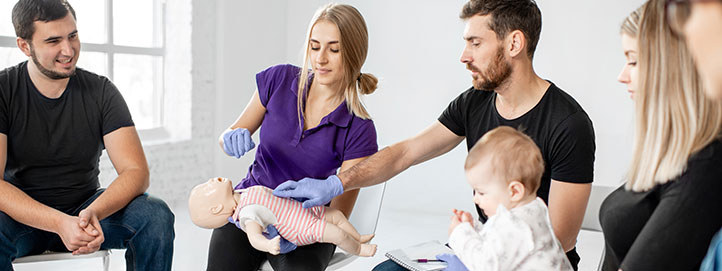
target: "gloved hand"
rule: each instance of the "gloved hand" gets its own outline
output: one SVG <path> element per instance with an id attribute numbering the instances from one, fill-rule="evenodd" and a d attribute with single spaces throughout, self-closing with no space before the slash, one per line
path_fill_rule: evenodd
<path id="1" fill-rule="evenodd" d="M 305 178 L 299 181 L 286 181 L 274 189 L 273 194 L 279 197 L 292 198 L 299 199 L 304 198 L 302 205 L 305 208 L 323 205 L 331 201 L 331 199 L 343 193 L 343 186 L 339 178 L 335 175 L 331 175 L 325 180 L 309 178 Z"/>
<path id="2" fill-rule="evenodd" d="M 296 249 L 298 246 L 292 243 L 281 236 L 280 241 L 280 253 L 285 254 Z M 279 233 L 276 228 L 272 225 L 268 225 L 265 232 L 261 233 L 268 239 L 272 239 L 279 235 Z M 232 217 L 228 217 L 228 221 L 236 226 L 237 228 L 242 229 L 240 225 L 240 221 L 236 220 L 235 221 Z"/>
<path id="3" fill-rule="evenodd" d="M 226 132 L 222 135 L 223 141 L 223 148 L 225 153 L 236 158 L 240 158 L 242 156 L 247 152 L 251 150 L 255 147 L 255 144 L 251 138 L 251 133 L 247 129 L 243 128 L 235 128 L 237 129 L 230 130 Z"/>
<path id="4" fill-rule="evenodd" d="M 469 271 L 466 267 L 455 254 L 440 254 L 435 256 L 437 257 L 436 258 L 447 263 L 447 267 L 443 270 L 446 271 Z"/>

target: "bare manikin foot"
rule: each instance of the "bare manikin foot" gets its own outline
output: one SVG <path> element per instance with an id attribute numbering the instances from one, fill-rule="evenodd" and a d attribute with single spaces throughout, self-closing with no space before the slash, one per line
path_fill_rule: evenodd
<path id="1" fill-rule="evenodd" d="M 361 244 L 360 247 L 360 251 L 359 256 L 366 257 L 370 257 L 375 255 L 377 249 L 377 245 L 375 244 Z"/>
<path id="2" fill-rule="evenodd" d="M 374 235 L 376 234 L 370 234 L 366 235 L 361 235 L 358 241 L 363 244 L 367 243 L 376 236 Z"/>

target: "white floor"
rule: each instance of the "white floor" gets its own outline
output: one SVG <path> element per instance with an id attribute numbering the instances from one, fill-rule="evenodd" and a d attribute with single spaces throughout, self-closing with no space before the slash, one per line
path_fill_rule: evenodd
<path id="1" fill-rule="evenodd" d="M 376 238 L 371 242 L 379 245 L 379 249 L 375 257 L 365 258 L 357 258 L 338 270 L 370 270 L 377 264 L 385 260 L 384 253 L 397 248 L 409 246 L 427 240 L 438 240 L 445 242 L 447 237 L 448 215 L 435 215 L 382 209 L 381 215 L 377 229 Z M 186 210 L 182 209 L 176 209 L 176 236 L 173 269 L 181 271 L 189 270 L 205 270 L 207 259 L 207 248 L 211 231 L 199 228 L 191 223 Z M 587 271 L 596 270 L 603 245 L 603 237 L 599 232 L 582 231 L 579 236 L 577 248 L 581 257 L 580 270 Z M 102 270 L 101 258 L 96 259 L 81 259 L 40 263 L 19 264 L 15 266 L 15 270 L 21 271 L 42 270 L 72 271 L 79 271 Z M 111 257 L 111 270 L 116 271 L 125 270 L 124 250 L 115 250 Z"/>

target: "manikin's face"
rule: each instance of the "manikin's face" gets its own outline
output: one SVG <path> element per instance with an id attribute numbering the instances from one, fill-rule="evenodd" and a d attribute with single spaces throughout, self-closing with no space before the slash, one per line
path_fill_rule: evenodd
<path id="1" fill-rule="evenodd" d="M 500 204 L 504 206 L 508 209 L 511 209 L 511 193 L 508 182 L 504 181 L 493 174 L 490 162 L 486 161 L 479 164 L 466 171 L 467 181 L 474 191 L 473 202 L 489 217 L 495 215 L 497 209 Z"/>
<path id="2" fill-rule="evenodd" d="M 67 78 L 74 74 L 80 50 L 80 43 L 75 20 L 69 12 L 64 18 L 48 22 L 36 21 L 34 23 L 35 31 L 32 37 L 32 42 L 24 41 L 18 41 L 21 48 L 26 55 L 32 59 L 32 63 L 36 67 L 38 71 L 49 79 L 62 79 Z"/>
<path id="3" fill-rule="evenodd" d="M 497 34 L 488 27 L 491 19 L 491 15 L 475 15 L 467 20 L 464 35 L 464 39 L 466 43 L 460 59 L 462 63 L 466 64 L 467 68 L 471 73 L 474 88 L 482 90 L 494 90 L 504 83 L 509 77 L 512 71 L 512 67 L 504 51 L 503 43 L 497 38 Z"/>
<path id="4" fill-rule="evenodd" d="M 193 188 L 191 192 L 189 203 L 191 218 L 193 222 L 202 227 L 213 228 L 221 226 L 227 222 L 226 219 L 232 215 L 236 206 L 232 185 L 230 180 L 225 178 L 213 178 L 208 181 Z"/>
<path id="5" fill-rule="evenodd" d="M 338 28 L 335 24 L 325 20 L 320 20 L 312 27 L 310 42 L 310 50 L 309 54 L 312 67 L 314 74 L 314 83 L 329 86 L 333 88 L 340 87 L 343 79 L 344 73 L 340 42 L 341 36 Z"/>
<path id="6" fill-rule="evenodd" d="M 621 72 L 618 77 L 618 81 L 622 83 L 627 85 L 627 90 L 630 94 L 630 98 L 634 100 L 634 95 L 638 88 L 638 67 L 637 63 L 638 59 L 638 52 L 637 39 L 627 34 L 622 34 L 622 46 L 626 60 L 626 62 Z"/>
<path id="7" fill-rule="evenodd" d="M 695 59 L 699 71 L 705 82 L 707 96 L 714 99 L 722 100 L 722 1 L 705 1 L 701 2 L 696 2 L 691 4 L 691 14 L 684 27 L 684 34 L 688 46 Z"/>

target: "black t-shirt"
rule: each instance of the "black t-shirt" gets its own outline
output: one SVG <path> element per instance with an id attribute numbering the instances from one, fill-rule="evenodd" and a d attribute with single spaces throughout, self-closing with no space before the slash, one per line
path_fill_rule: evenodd
<path id="1" fill-rule="evenodd" d="M 688 160 L 686 170 L 677 178 L 664 184 L 660 184 L 645 192 L 634 192 L 625 190 L 623 185 L 612 193 L 604 200 L 600 210 L 600 222 L 603 229 L 605 244 L 605 256 L 603 264 L 603 270 L 674 270 L 698 270 L 714 235 L 722 226 L 722 140 L 716 140 Z"/>
<path id="2" fill-rule="evenodd" d="M 532 138 L 541 151 L 545 164 L 545 168 L 537 194 L 541 198 L 547 203 L 551 179 L 564 182 L 583 183 L 591 183 L 593 179 L 593 171 L 595 147 L 595 139 L 592 123 L 588 116 L 578 103 L 569 95 L 552 83 L 536 106 L 522 116 L 512 120 L 508 120 L 499 115 L 495 105 L 496 93 L 492 91 L 484 91 L 471 88 L 453 100 L 439 118 L 439 121 L 456 135 L 466 137 L 467 149 L 471 149 L 478 140 L 487 132 L 499 126 L 509 126 L 519 129 Z"/>
<path id="3" fill-rule="evenodd" d="M 0 71 L 0 133 L 7 135 L 7 158 L 4 175 L 4 179 L 17 187 L 39 202 L 62 211 L 67 211 L 78 206 L 94 193 L 99 186 L 99 158 L 104 147 L 103 136 L 120 128 L 134 125 L 126 104 L 116 87 L 106 78 L 78 68 L 75 75 L 71 77 L 63 94 L 57 99 L 48 98 L 39 92 L 30 79 L 27 68 L 27 61 Z"/>

